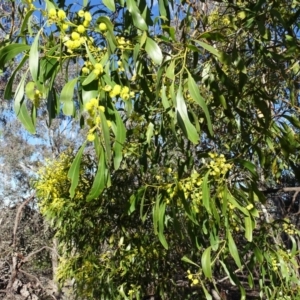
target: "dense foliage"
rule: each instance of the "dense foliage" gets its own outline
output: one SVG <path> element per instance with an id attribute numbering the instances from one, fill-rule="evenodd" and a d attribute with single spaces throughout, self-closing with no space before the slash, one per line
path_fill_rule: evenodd
<path id="1" fill-rule="evenodd" d="M 80 297 L 90 299 L 142 298 L 146 294 L 159 294 L 164 300 L 193 294 L 212 300 L 211 293 L 221 293 L 221 282 L 238 287 L 243 298 L 250 290 L 256 290 L 261 298 L 276 299 L 298 299 L 299 281 L 296 243 L 299 232 L 288 218 L 273 220 L 266 211 L 264 190 L 280 186 L 283 175 L 298 178 L 299 128 L 299 30 L 300 12 L 297 1 L 169 1 L 104 0 L 102 5 L 92 2 L 73 3 L 45 0 L 46 6 L 27 0 L 21 3 L 13 2 L 14 11 L 22 21 L 19 29 L 10 24 L 7 37 L 0 44 L 0 68 L 11 75 L 4 93 L 6 100 L 14 99 L 15 113 L 26 129 L 33 134 L 40 111 L 47 107 L 50 125 L 52 120 L 61 114 L 76 118 L 82 127 L 87 129 L 86 140 L 74 155 L 71 149 L 45 164 L 34 184 L 40 203 L 40 210 L 53 227 L 60 242 L 61 259 L 57 274 L 59 280 L 73 279 L 75 289 Z M 16 73 L 28 63 L 28 67 L 14 91 L 13 84 Z M 19 62 L 16 68 L 11 67 L 11 60 Z M 76 71 L 69 73 L 69 66 L 76 66 Z M 58 84 L 65 76 L 62 90 Z M 40 24 L 33 22 L 33 18 L 40 19 Z"/>

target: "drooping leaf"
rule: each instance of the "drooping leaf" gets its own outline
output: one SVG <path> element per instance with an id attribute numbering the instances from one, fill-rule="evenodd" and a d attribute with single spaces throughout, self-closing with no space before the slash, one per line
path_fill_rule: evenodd
<path id="1" fill-rule="evenodd" d="M 206 43 L 196 40 L 193 41 L 195 42 L 201 46 L 203 48 L 208 51 L 212 54 L 216 56 L 219 56 L 220 54 L 214 47 Z"/>
<path id="2" fill-rule="evenodd" d="M 27 57 L 24 56 L 17 67 L 16 68 L 11 75 L 6 85 L 4 93 L 4 99 L 9 100 L 13 99 L 12 98 L 12 90 L 13 84 L 15 80 L 15 76 L 19 70 L 24 64 L 27 60 Z"/>
<path id="3" fill-rule="evenodd" d="M 145 47 L 145 49 L 147 53 L 153 61 L 154 63 L 158 64 L 158 65 L 162 63 L 163 57 L 162 53 L 160 48 L 155 41 L 148 37 L 147 36 Z"/>
<path id="4" fill-rule="evenodd" d="M 41 31 L 39 31 L 35 37 L 30 49 L 29 56 L 29 67 L 32 78 L 34 82 L 37 82 L 38 77 L 39 73 L 39 40 Z"/>
<path id="5" fill-rule="evenodd" d="M 16 89 L 14 104 L 14 110 L 18 118 L 27 131 L 33 134 L 35 133 L 35 127 L 33 122 L 27 110 L 26 103 L 25 98 L 24 100 L 25 84 L 25 80 L 27 75 L 27 71 L 22 77 Z"/>
<path id="6" fill-rule="evenodd" d="M 74 98 L 73 100 L 74 93 L 74 89 L 76 84 L 78 80 L 78 78 L 74 78 L 74 79 L 68 82 L 63 88 L 61 92 L 60 98 L 60 102 L 63 103 L 63 113 L 68 116 L 73 116 L 75 113 Z"/>
<path id="7" fill-rule="evenodd" d="M 103 147 L 102 149 L 98 165 L 97 172 L 94 179 L 92 187 L 86 199 L 88 202 L 98 197 L 103 191 L 106 187 L 107 186 L 109 170 L 108 169 L 105 160 L 105 153 Z"/>
<path id="8" fill-rule="evenodd" d="M 201 267 L 199 265 L 195 263 L 186 256 L 184 256 L 180 259 L 183 261 L 193 265 L 199 268 Z"/>
<path id="9" fill-rule="evenodd" d="M 109 9 L 113 12 L 115 12 L 115 1 L 113 0 L 103 0 L 103 4 Z"/>
<path id="10" fill-rule="evenodd" d="M 115 141 L 113 146 L 114 156 L 114 167 L 116 171 L 120 166 L 122 159 L 122 151 L 123 147 L 126 137 L 126 129 L 118 111 L 116 109 L 115 112 L 116 127 L 115 134 Z"/>
<path id="11" fill-rule="evenodd" d="M 203 253 L 201 258 L 201 262 L 202 268 L 204 274 L 207 278 L 211 278 L 212 276 L 211 259 L 211 247 L 208 247 Z"/>
<path id="12" fill-rule="evenodd" d="M 148 125 L 146 133 L 146 141 L 150 146 L 150 142 L 153 135 L 154 125 L 151 121 Z"/>
<path id="13" fill-rule="evenodd" d="M 10 44 L 0 49 L 0 69 L 3 69 L 6 63 L 21 53 L 30 49 L 30 47 L 29 45 L 21 44 Z"/>
<path id="14" fill-rule="evenodd" d="M 194 101 L 199 104 L 200 107 L 202 108 L 206 118 L 207 121 L 207 125 L 210 133 L 213 137 L 213 132 L 211 120 L 207 105 L 206 104 L 204 99 L 200 94 L 199 89 L 195 81 L 191 75 L 192 74 L 188 73 L 188 86 L 189 92 Z"/>
<path id="15" fill-rule="evenodd" d="M 210 196 L 209 185 L 208 180 L 209 172 L 207 172 L 203 180 L 202 187 L 202 192 L 203 204 L 207 211 L 207 212 L 211 214 L 210 201 Z"/>
<path id="16" fill-rule="evenodd" d="M 165 237 L 164 232 L 164 223 L 165 213 L 166 203 L 164 200 L 159 207 L 158 225 L 158 237 L 161 243 L 165 249 L 168 249 L 168 244 Z"/>
<path id="17" fill-rule="evenodd" d="M 227 233 L 228 243 L 229 251 L 235 262 L 238 267 L 241 268 L 241 263 L 237 247 L 235 243 L 231 234 L 230 230 L 228 228 Z"/>
<path id="18" fill-rule="evenodd" d="M 186 105 L 182 94 L 182 90 L 180 86 L 177 92 L 176 99 L 176 105 L 178 122 L 186 137 L 196 145 L 199 141 L 199 137 L 196 129 L 189 119 Z"/>
<path id="19" fill-rule="evenodd" d="M 80 148 L 76 155 L 68 172 L 68 177 L 71 181 L 71 185 L 69 191 L 71 199 L 72 198 L 73 198 L 75 194 L 75 190 L 78 184 L 79 180 L 79 174 L 81 161 L 82 155 L 86 145 L 86 141 Z"/>
<path id="20" fill-rule="evenodd" d="M 104 149 L 106 158 L 106 162 L 108 166 L 110 165 L 111 155 L 111 147 L 110 132 L 105 114 L 101 111 L 100 112 L 101 126 L 103 138 L 104 140 Z"/>
<path id="21" fill-rule="evenodd" d="M 143 17 L 140 12 L 135 0 L 127 0 L 127 7 L 129 12 L 131 13 L 133 22 L 136 27 L 142 30 L 148 30 L 148 26 L 145 21 Z"/>
<path id="22" fill-rule="evenodd" d="M 250 242 L 252 241 L 252 237 L 253 229 L 251 217 L 245 217 L 245 235 L 246 239 Z"/>

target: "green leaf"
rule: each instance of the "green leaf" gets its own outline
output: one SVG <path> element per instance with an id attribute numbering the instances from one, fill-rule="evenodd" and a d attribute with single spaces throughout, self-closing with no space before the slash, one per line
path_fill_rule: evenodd
<path id="1" fill-rule="evenodd" d="M 88 57 L 90 62 L 94 65 L 97 63 L 96 59 L 94 57 L 91 53 L 87 44 L 86 42 L 85 45 L 85 46 Z"/>
<path id="2" fill-rule="evenodd" d="M 230 230 L 227 230 L 227 235 L 228 241 L 229 251 L 235 262 L 238 267 L 241 268 L 241 262 L 239 257 L 238 250 L 234 241 L 231 234 Z"/>
<path id="3" fill-rule="evenodd" d="M 158 226 L 159 214 L 159 210 L 160 204 L 161 194 L 159 194 L 159 189 L 156 196 L 155 206 L 154 204 L 153 209 L 153 218 L 154 234 L 157 235 L 158 233 Z"/>
<path id="4" fill-rule="evenodd" d="M 211 278 L 212 277 L 211 260 L 211 247 L 208 247 L 203 253 L 201 258 L 201 262 L 202 268 L 204 274 L 207 278 Z"/>
<path id="5" fill-rule="evenodd" d="M 193 41 L 195 42 L 201 46 L 203 48 L 208 51 L 212 54 L 216 56 L 219 56 L 220 54 L 215 48 L 203 42 L 196 40 Z"/>
<path id="6" fill-rule="evenodd" d="M 29 28 L 30 24 L 29 26 L 31 15 L 33 14 L 34 10 L 29 10 L 26 14 L 23 20 L 20 31 L 20 33 L 21 36 L 26 33 L 25 32 L 26 27 Z"/>
<path id="7" fill-rule="evenodd" d="M 76 84 L 78 80 L 78 78 L 74 78 L 74 79 L 68 82 L 63 88 L 61 92 L 60 98 L 60 102 L 63 103 L 63 113 L 68 116 L 73 116 L 75 113 L 74 101 L 73 99 L 74 93 L 74 89 Z"/>
<path id="8" fill-rule="evenodd" d="M 204 284 L 203 283 L 202 279 L 201 281 L 201 285 L 205 295 L 205 299 L 208 300 L 212 300 L 212 297 L 207 290 Z"/>
<path id="9" fill-rule="evenodd" d="M 163 56 L 160 48 L 155 41 L 148 37 L 147 36 L 145 47 L 145 49 L 147 53 L 153 61 L 153 62 L 157 64 L 161 64 L 163 59 Z"/>
<path id="10" fill-rule="evenodd" d="M 250 242 L 252 241 L 253 225 L 253 223 L 251 217 L 245 217 L 245 235 L 246 239 Z"/>
<path id="11" fill-rule="evenodd" d="M 26 51 L 30 49 L 30 47 L 29 45 L 19 44 L 14 44 L 16 43 L 3 47 L 0 51 L 0 69 L 2 69 L 4 68 L 6 63 L 11 60 L 17 56 L 22 52 Z"/>
<path id="12" fill-rule="evenodd" d="M 85 86 L 89 84 L 95 80 L 98 79 L 98 75 L 97 75 L 92 71 L 88 76 L 83 82 L 82 85 Z"/>
<path id="13" fill-rule="evenodd" d="M 195 263 L 186 256 L 184 256 L 180 259 L 183 261 L 193 265 L 199 268 L 201 267 L 199 265 Z"/>
<path id="14" fill-rule="evenodd" d="M 148 30 L 148 26 L 145 21 L 141 14 L 139 9 L 137 5 L 135 0 L 127 0 L 127 7 L 129 12 L 131 13 L 133 22 L 136 27 L 142 30 Z"/>
<path id="15" fill-rule="evenodd" d="M 20 82 L 16 90 L 15 97 L 14 106 L 14 110 L 18 118 L 27 131 L 33 134 L 35 133 L 35 127 L 33 122 L 27 110 L 26 105 L 26 101 L 24 101 L 24 92 L 25 82 L 27 74 L 27 72 L 25 72 L 25 73 L 22 77 Z"/>
<path id="16" fill-rule="evenodd" d="M 172 80 L 174 80 L 175 76 L 174 72 L 175 70 L 175 60 L 172 60 L 167 69 L 165 75 Z"/>
<path id="17" fill-rule="evenodd" d="M 210 192 L 209 188 L 208 177 L 210 172 L 208 171 L 205 176 L 203 180 L 202 187 L 202 194 L 203 204 L 209 214 L 211 214 L 210 201 Z"/>
<path id="18" fill-rule="evenodd" d="M 187 109 L 182 93 L 182 91 L 181 86 L 178 90 L 176 98 L 176 102 L 177 116 L 179 124 L 185 135 L 189 140 L 195 144 L 199 143 L 199 137 L 196 129 L 192 123 L 190 121 L 188 116 Z"/>
<path id="19" fill-rule="evenodd" d="M 221 263 L 221 264 L 223 268 L 229 279 L 231 284 L 234 286 L 236 285 L 231 276 L 231 274 L 228 269 L 225 263 L 221 260 L 218 261 Z"/>
<path id="20" fill-rule="evenodd" d="M 99 162 L 96 175 L 91 189 L 86 199 L 88 202 L 98 197 L 103 191 L 107 185 L 108 174 L 108 170 L 105 161 L 105 155 L 103 147 L 100 156 Z"/>
<path id="21" fill-rule="evenodd" d="M 101 126 L 104 143 L 105 148 L 104 148 L 107 161 L 107 165 L 110 165 L 111 155 L 111 145 L 110 136 L 110 132 L 105 115 L 101 110 L 100 112 Z"/>
<path id="22" fill-rule="evenodd" d="M 41 31 L 42 30 L 40 30 L 35 37 L 30 49 L 29 56 L 29 67 L 32 78 L 34 82 L 37 82 L 39 70 L 39 48 L 38 50 L 39 44 L 39 39 Z"/>
<path id="23" fill-rule="evenodd" d="M 115 141 L 113 146 L 114 156 L 114 167 L 116 171 L 120 166 L 122 159 L 122 153 L 123 145 L 125 141 L 126 137 L 126 129 L 118 111 L 116 109 L 115 112 L 116 125 L 115 136 Z"/>
<path id="24" fill-rule="evenodd" d="M 17 67 L 15 69 L 11 75 L 6 85 L 4 93 L 4 99 L 9 100 L 11 100 L 13 96 L 12 95 L 12 87 L 15 80 L 15 76 L 19 70 L 24 64 L 27 60 L 27 58 L 28 57 L 24 56 Z"/>
<path id="25" fill-rule="evenodd" d="M 109 9 L 113 12 L 115 12 L 115 1 L 113 0 L 103 0 L 102 3 Z"/>
<path id="26" fill-rule="evenodd" d="M 235 159 L 235 162 L 240 164 L 244 167 L 250 171 L 255 178 L 258 178 L 258 175 L 256 170 L 256 166 L 252 163 L 248 161 L 241 159 Z"/>
<path id="27" fill-rule="evenodd" d="M 46 4 L 46 9 L 48 12 L 52 9 L 56 9 L 56 7 L 51 1 L 47 0 L 45 0 Z"/>
<path id="28" fill-rule="evenodd" d="M 213 132 L 211 120 L 207 105 L 206 104 L 204 99 L 200 94 L 199 89 L 194 79 L 188 71 L 188 86 L 189 92 L 194 101 L 199 104 L 199 105 L 202 109 L 205 115 L 207 122 L 208 129 L 211 135 L 213 136 Z"/>
<path id="29" fill-rule="evenodd" d="M 84 149 L 86 145 L 86 141 L 80 148 L 76 155 L 68 172 L 68 173 L 67 177 L 71 179 L 71 185 L 69 191 L 71 199 L 72 198 L 73 198 L 75 194 L 75 190 L 78 184 L 79 179 L 79 175 L 81 160 Z"/>
<path id="30" fill-rule="evenodd" d="M 165 237 L 164 232 L 164 221 L 165 213 L 166 203 L 167 202 L 163 201 L 160 206 L 159 208 L 158 225 L 158 237 L 161 243 L 165 249 L 168 249 L 168 244 Z"/>
<path id="31" fill-rule="evenodd" d="M 153 135 L 154 125 L 151 121 L 148 125 L 146 133 L 146 141 L 148 144 L 149 146 L 150 144 L 150 142 Z"/>

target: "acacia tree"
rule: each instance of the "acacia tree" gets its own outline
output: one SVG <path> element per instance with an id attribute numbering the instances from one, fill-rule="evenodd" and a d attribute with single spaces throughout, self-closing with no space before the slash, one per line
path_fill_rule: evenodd
<path id="1" fill-rule="evenodd" d="M 28 131 L 34 134 L 37 115 L 43 102 L 47 103 L 49 121 L 61 114 L 80 117 L 81 126 L 88 128 L 86 140 L 75 154 L 66 152 L 40 170 L 40 177 L 35 184 L 42 212 L 56 230 L 62 256 L 57 276 L 62 282 L 72 277 L 77 294 L 84 298 L 141 298 L 145 293 L 158 294 L 163 298 L 176 298 L 179 293 L 203 295 L 206 299 L 222 296 L 222 283 L 238 287 L 242 297 L 254 289 L 262 297 L 279 299 L 280 295 L 296 299 L 299 295 L 296 239 L 299 232 L 288 219 L 272 221 L 266 211 L 264 190 L 280 185 L 281 177 L 289 173 L 298 176 L 299 120 L 298 94 L 299 66 L 298 24 L 300 12 L 295 1 L 232 1 L 188 2 L 158 1 L 157 6 L 152 2 L 128 0 L 122 1 L 105 0 L 101 6 L 83 1 L 81 5 L 46 0 L 46 8 L 27 0 L 19 8 L 22 25 L 10 39 L 4 40 L 0 53 L 0 68 L 4 68 L 17 55 L 19 64 L 13 71 L 5 90 L 5 98 L 14 100 L 15 113 Z M 28 60 L 28 67 L 13 94 L 12 84 L 18 71 Z M 61 90 L 54 84 L 61 71 L 66 77 L 66 83 Z M 28 20 L 33 16 L 40 16 L 42 25 L 34 28 Z M 72 62 L 81 67 L 69 77 L 67 66 Z M 95 151 L 86 151 L 91 144 Z M 283 236 L 290 242 L 284 243 Z"/>

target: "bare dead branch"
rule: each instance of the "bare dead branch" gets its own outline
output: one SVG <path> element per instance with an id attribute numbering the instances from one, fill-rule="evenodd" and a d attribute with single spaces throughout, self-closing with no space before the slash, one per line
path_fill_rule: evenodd
<path id="1" fill-rule="evenodd" d="M 35 194 L 34 192 L 33 194 L 24 201 L 19 207 L 16 214 L 14 226 L 13 232 L 12 247 L 15 248 L 16 246 L 16 241 L 17 229 L 21 218 L 21 214 L 24 207 L 34 198 Z"/>
<path id="2" fill-rule="evenodd" d="M 43 246 L 43 247 L 37 250 L 32 252 L 29 254 L 23 259 L 22 260 L 21 262 L 22 264 L 28 262 L 31 257 L 44 250 L 45 249 L 50 250 L 48 251 L 54 252 L 58 257 L 59 255 L 56 250 L 52 248 L 47 246 Z"/>

